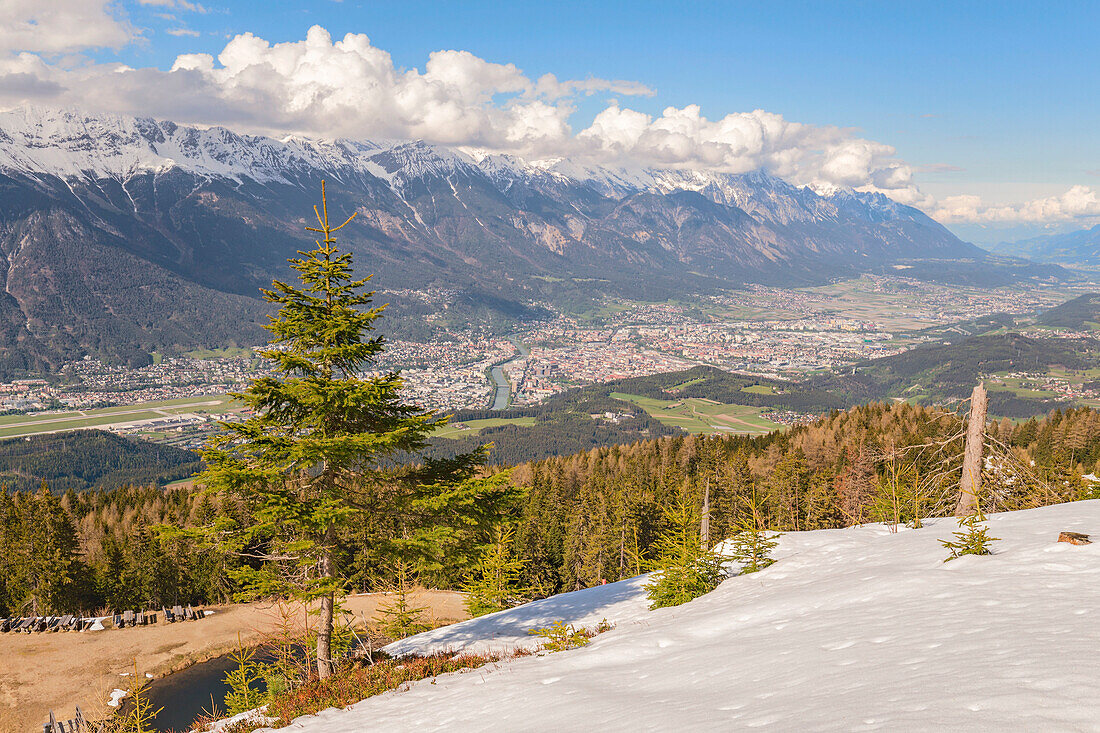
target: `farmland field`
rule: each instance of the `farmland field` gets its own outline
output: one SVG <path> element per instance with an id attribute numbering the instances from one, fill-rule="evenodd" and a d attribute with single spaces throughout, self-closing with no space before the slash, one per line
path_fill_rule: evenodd
<path id="1" fill-rule="evenodd" d="M 615 392 L 609 396 L 639 406 L 657 420 L 666 425 L 679 427 L 690 433 L 743 434 L 758 435 L 783 429 L 783 425 L 773 422 L 761 416 L 763 409 L 756 407 L 721 403 L 699 398 L 689 398 L 681 400 L 662 400 Z"/>

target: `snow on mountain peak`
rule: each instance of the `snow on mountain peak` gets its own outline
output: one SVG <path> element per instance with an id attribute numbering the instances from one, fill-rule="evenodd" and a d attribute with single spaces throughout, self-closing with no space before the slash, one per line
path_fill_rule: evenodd
<path id="1" fill-rule="evenodd" d="M 33 176 L 52 175 L 65 179 L 110 178 L 124 181 L 136 175 L 179 169 L 204 177 L 265 183 L 290 181 L 300 173 L 315 170 L 338 175 L 346 170 L 374 175 L 398 190 L 415 180 L 434 176 L 449 178 L 457 174 L 484 175 L 503 191 L 520 181 L 540 187 L 558 184 L 586 186 L 603 195 L 618 199 L 638 192 L 668 193 L 678 190 L 694 191 L 722 205 L 737 206 L 758 219 L 786 224 L 795 221 L 835 219 L 841 210 L 866 220 L 882 221 L 910 216 L 912 212 L 879 194 L 860 194 L 846 190 L 815 191 L 796 187 L 762 170 L 736 174 L 702 170 L 604 166 L 566 158 L 528 160 L 478 149 L 451 148 L 422 141 L 318 140 L 291 134 L 279 139 L 235 133 L 222 127 L 202 128 L 143 118 L 26 106 L 0 113 L 0 170 Z"/>

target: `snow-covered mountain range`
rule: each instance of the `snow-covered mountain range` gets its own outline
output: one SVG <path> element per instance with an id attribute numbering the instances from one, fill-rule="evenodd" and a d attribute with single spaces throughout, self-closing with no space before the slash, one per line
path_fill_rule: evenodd
<path id="1" fill-rule="evenodd" d="M 112 357 L 180 346 L 260 339 L 257 288 L 286 273 L 286 258 L 310 243 L 303 230 L 325 178 L 334 212 L 359 214 L 341 241 L 384 289 L 448 286 L 506 311 L 523 301 L 560 297 L 562 293 L 604 291 L 656 297 L 747 283 L 804 284 L 870 271 L 906 267 L 906 273 L 990 277 L 991 269 L 973 265 L 985 255 L 918 211 L 879 195 L 842 190 L 823 196 L 759 171 L 740 174 L 695 170 L 600 167 L 566 159 L 533 161 L 412 141 L 331 141 L 242 135 L 223 128 L 199 129 L 164 121 L 23 106 L 0 115 L 0 372 L 52 363 L 90 351 Z"/>
<path id="2" fill-rule="evenodd" d="M 822 197 L 808 188 L 798 188 L 762 171 L 734 174 L 691 169 L 619 168 L 579 164 L 566 159 L 528 161 L 512 156 L 457 150 L 416 141 L 320 140 L 291 136 L 282 139 L 238 134 L 221 127 L 202 129 L 147 118 L 84 114 L 79 112 L 29 106 L 0 113 L 0 172 L 38 177 L 45 175 L 68 180 L 94 181 L 107 178 L 123 184 L 148 174 L 161 175 L 173 170 L 207 178 L 244 182 L 294 184 L 303 176 L 319 171 L 340 175 L 370 175 L 385 180 L 397 193 L 423 179 L 459 176 L 485 176 L 504 194 L 515 185 L 548 190 L 579 185 L 618 200 L 639 192 L 666 193 L 692 190 L 721 205 L 737 207 L 763 220 L 780 223 L 799 221 L 839 221 L 848 213 L 868 221 L 911 220 L 936 229 L 922 213 L 880 195 L 841 189 Z"/>

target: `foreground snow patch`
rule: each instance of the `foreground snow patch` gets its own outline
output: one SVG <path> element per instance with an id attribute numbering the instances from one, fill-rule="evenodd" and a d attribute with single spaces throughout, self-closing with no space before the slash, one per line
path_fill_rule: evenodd
<path id="1" fill-rule="evenodd" d="M 467 730 L 579 731 L 602 730 L 726 730 L 765 726 L 780 730 L 1097 730 L 1100 726 L 1100 678 L 1094 672 L 1100 632 L 1095 616 L 1100 600 L 1100 542 L 1081 547 L 1055 541 L 1061 530 L 1100 535 L 1100 500 L 992 516 L 989 521 L 996 555 L 943 562 L 947 553 L 938 542 L 957 528 L 953 520 L 932 521 L 926 528 L 892 533 L 880 526 L 786 534 L 781 540 L 775 565 L 757 574 L 729 579 L 710 594 L 678 608 L 646 612 L 639 579 L 565 595 L 404 640 L 394 651 L 492 647 L 525 638 L 525 623 L 544 625 L 556 613 L 575 623 L 604 616 L 618 625 L 579 650 L 517 660 L 370 698 L 343 711 L 330 710 L 295 721 L 289 730 L 315 732 Z"/>
<path id="2" fill-rule="evenodd" d="M 400 656 L 412 653 L 423 655 L 446 651 L 461 651 L 471 653 L 505 653 L 518 649 L 535 650 L 546 640 L 528 634 L 529 630 L 548 627 L 560 620 L 579 629 L 593 627 L 605 620 L 615 625 L 640 620 L 649 614 L 643 586 L 649 576 L 640 576 L 632 579 L 558 595 L 510 609 L 439 628 L 392 643 L 383 649 L 391 655 Z"/>

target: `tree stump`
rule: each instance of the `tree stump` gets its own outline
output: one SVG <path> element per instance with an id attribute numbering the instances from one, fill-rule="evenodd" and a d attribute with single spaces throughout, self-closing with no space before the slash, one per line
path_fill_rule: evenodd
<path id="1" fill-rule="evenodd" d="M 1064 531 L 1059 534 L 1058 542 L 1065 542 L 1076 545 L 1082 545 L 1091 544 L 1091 540 L 1089 539 L 1089 535 L 1075 532 Z"/>

